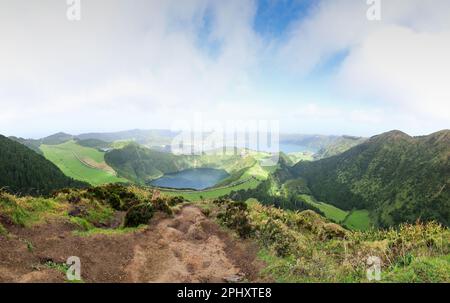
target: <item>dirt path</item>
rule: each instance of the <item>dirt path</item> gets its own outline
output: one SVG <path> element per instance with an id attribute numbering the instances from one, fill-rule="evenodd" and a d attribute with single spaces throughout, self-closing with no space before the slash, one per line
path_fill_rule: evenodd
<path id="1" fill-rule="evenodd" d="M 113 236 L 97 235 L 86 237 L 72 235 L 73 226 L 69 223 L 59 222 L 38 226 L 30 229 L 7 226 L 13 236 L 6 238 L 0 235 L 0 282 L 12 281 L 23 282 L 51 282 L 64 281 L 64 274 L 45 265 L 49 261 L 56 263 L 64 263 L 69 256 L 77 256 L 81 258 L 83 280 L 89 282 L 220 282 L 241 277 L 253 282 L 257 279 L 259 270 L 262 264 L 256 260 L 257 247 L 253 243 L 235 239 L 204 215 L 196 206 L 186 206 L 173 218 L 154 218 L 147 229 L 133 233 Z"/>

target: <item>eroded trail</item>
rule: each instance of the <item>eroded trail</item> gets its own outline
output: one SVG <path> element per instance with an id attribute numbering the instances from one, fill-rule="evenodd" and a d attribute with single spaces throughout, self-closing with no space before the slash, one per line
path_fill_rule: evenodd
<path id="1" fill-rule="evenodd" d="M 133 281 L 158 282 L 223 282 L 224 278 L 243 276 L 253 278 L 255 272 L 250 268 L 240 268 L 243 262 L 238 259 L 248 255 L 245 262 L 255 258 L 256 248 L 247 243 L 240 243 L 233 241 L 227 233 L 220 230 L 218 226 L 205 217 L 197 207 L 186 207 L 173 219 L 165 219 L 158 223 L 153 231 L 157 243 L 148 242 L 144 244 L 137 244 L 134 249 L 134 257 L 127 269 Z"/>
<path id="2" fill-rule="evenodd" d="M 82 279 L 88 282 L 221 282 L 244 278 L 250 281 L 256 281 L 261 264 L 256 258 L 257 248 L 253 243 L 235 239 L 207 217 L 196 206 L 186 206 L 172 218 L 154 218 L 148 228 L 139 232 L 114 236 L 100 235 L 81 237 L 72 234 L 72 227 L 67 223 L 55 223 L 29 229 L 12 228 L 11 232 L 14 236 L 0 238 L 0 281 L 10 281 L 29 282 L 38 281 L 49 282 L 64 281 L 65 277 L 61 272 L 43 265 L 47 262 L 64 263 L 68 256 L 79 256 L 82 263 Z"/>

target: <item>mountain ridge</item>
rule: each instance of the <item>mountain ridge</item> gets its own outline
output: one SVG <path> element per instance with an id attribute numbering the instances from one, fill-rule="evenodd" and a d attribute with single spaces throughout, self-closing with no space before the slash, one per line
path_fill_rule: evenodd
<path id="1" fill-rule="evenodd" d="M 292 167 L 291 172 L 298 178 L 303 178 L 307 180 L 308 186 L 316 197 L 343 209 L 348 210 L 354 208 L 361 209 L 366 208 L 370 209 L 377 222 L 382 226 L 396 225 L 401 222 L 411 222 L 418 219 L 429 220 L 436 220 L 446 225 L 450 224 L 450 168 L 449 164 L 450 146 L 448 142 L 450 131 L 444 130 L 426 136 L 412 137 L 402 132 L 392 131 L 375 136 L 364 142 L 339 155 L 309 163 L 302 162 Z"/>

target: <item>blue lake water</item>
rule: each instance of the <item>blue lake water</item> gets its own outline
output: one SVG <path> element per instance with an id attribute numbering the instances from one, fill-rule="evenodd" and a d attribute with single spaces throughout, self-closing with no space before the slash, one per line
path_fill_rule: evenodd
<path id="1" fill-rule="evenodd" d="M 316 153 L 317 151 L 317 149 L 301 145 L 289 143 L 280 143 L 279 146 L 279 150 L 282 152 L 286 153 L 305 152 L 309 152 Z"/>
<path id="2" fill-rule="evenodd" d="M 175 173 L 167 174 L 160 178 L 150 182 L 150 185 L 161 187 L 173 188 L 180 189 L 191 189 L 200 190 L 211 187 L 215 185 L 230 175 L 224 170 L 215 169 L 211 168 L 197 168 L 195 169 L 189 169 L 185 170 Z"/>
<path id="3" fill-rule="evenodd" d="M 289 153 L 304 152 L 308 152 L 315 153 L 319 150 L 318 149 L 311 147 L 303 145 L 292 143 L 285 143 L 281 142 L 276 146 L 272 146 L 265 148 L 259 148 L 258 151 L 265 152 L 282 152 L 287 154 Z M 241 146 L 241 148 L 249 148 L 246 144 Z M 255 148 L 250 148 L 251 149 L 255 150 Z"/>

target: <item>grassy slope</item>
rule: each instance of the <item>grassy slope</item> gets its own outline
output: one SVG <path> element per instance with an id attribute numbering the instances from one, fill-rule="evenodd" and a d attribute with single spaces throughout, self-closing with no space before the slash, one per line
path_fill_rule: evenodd
<path id="1" fill-rule="evenodd" d="M 54 217 L 62 217 L 66 216 L 68 208 L 67 204 L 60 203 L 54 199 L 47 199 L 39 197 L 35 198 L 31 197 L 23 197 L 19 198 L 5 193 L 0 193 L 0 214 L 8 217 L 14 224 L 27 227 L 30 227 L 36 224 L 43 223 L 48 219 Z"/>
<path id="2" fill-rule="evenodd" d="M 127 180 L 116 176 L 110 172 L 95 168 L 90 167 L 78 160 L 87 158 L 99 164 L 104 164 L 104 153 L 101 152 L 93 148 L 84 147 L 77 144 L 73 141 L 69 141 L 62 144 L 56 145 L 41 145 L 41 148 L 46 158 L 58 166 L 66 175 L 74 178 L 75 179 L 87 182 L 93 185 L 97 185 L 118 182 L 127 182 Z"/>
<path id="3" fill-rule="evenodd" d="M 308 203 L 316 207 L 322 211 L 325 215 L 328 218 L 338 223 L 342 223 L 347 217 L 349 213 L 349 212 L 340 209 L 332 205 L 323 202 L 319 202 L 315 200 L 312 196 L 306 195 L 301 195 L 301 198 L 305 200 Z"/>
<path id="4" fill-rule="evenodd" d="M 449 230 L 435 223 L 408 225 L 402 225 L 399 229 L 356 231 L 345 231 L 345 236 L 338 233 L 339 228 L 325 219 L 311 211 L 297 212 L 280 210 L 272 207 L 264 207 L 252 198 L 247 203 L 247 208 L 244 212 L 248 221 L 242 219 L 243 213 L 239 215 L 225 204 L 222 208 L 221 219 L 224 224 L 237 231 L 242 229 L 236 228 L 249 223 L 257 232 L 250 232 L 249 236 L 259 242 L 261 246 L 259 257 L 268 264 L 261 274 L 278 282 L 368 282 L 366 274 L 367 268 L 367 256 L 378 256 L 381 260 L 381 282 L 446 282 L 450 280 Z"/>
<path id="5" fill-rule="evenodd" d="M 288 155 L 289 159 L 291 159 L 294 164 L 295 164 L 301 161 L 313 161 L 314 159 L 313 154 L 308 152 L 298 152 L 294 153 L 289 153 Z"/>
<path id="6" fill-rule="evenodd" d="M 367 230 L 371 228 L 371 220 L 369 216 L 369 211 L 365 210 L 355 210 L 350 212 L 348 217 L 345 220 L 343 224 L 349 228 L 351 229 L 358 230 Z"/>
<path id="7" fill-rule="evenodd" d="M 366 210 L 361 210 L 345 211 L 334 206 L 326 203 L 315 200 L 312 196 L 306 195 L 300 195 L 301 198 L 306 202 L 318 208 L 323 212 L 327 218 L 335 222 L 343 225 L 350 229 L 355 230 L 366 230 L 370 229 L 371 225 L 371 220 L 369 216 L 369 212 Z"/>
<path id="8" fill-rule="evenodd" d="M 118 194 L 108 189 L 106 193 L 111 195 L 102 197 L 93 195 L 86 190 L 66 189 L 51 198 L 33 197 L 27 196 L 23 197 L 19 197 L 0 191 L 0 218 L 7 218 L 6 222 L 11 222 L 16 225 L 23 227 L 32 228 L 35 226 L 47 223 L 53 220 L 69 222 L 75 225 L 78 228 L 73 233 L 80 236 L 96 234 L 120 234 L 132 232 L 142 227 L 132 228 L 125 228 L 123 222 L 110 228 L 106 229 L 115 219 L 117 212 L 108 201 L 109 197 Z M 133 196 L 134 201 L 147 201 L 152 193 L 139 188 L 131 186 L 132 187 L 118 187 L 124 189 L 128 196 Z M 74 210 L 73 202 L 70 202 L 71 199 L 77 199 L 77 208 L 84 210 L 76 216 L 69 215 L 70 210 Z M 4 235 L 9 232 L 0 224 L 0 235 Z M 125 198 L 122 198 L 121 205 L 125 205 Z M 101 188 L 96 188 L 98 193 Z"/>

